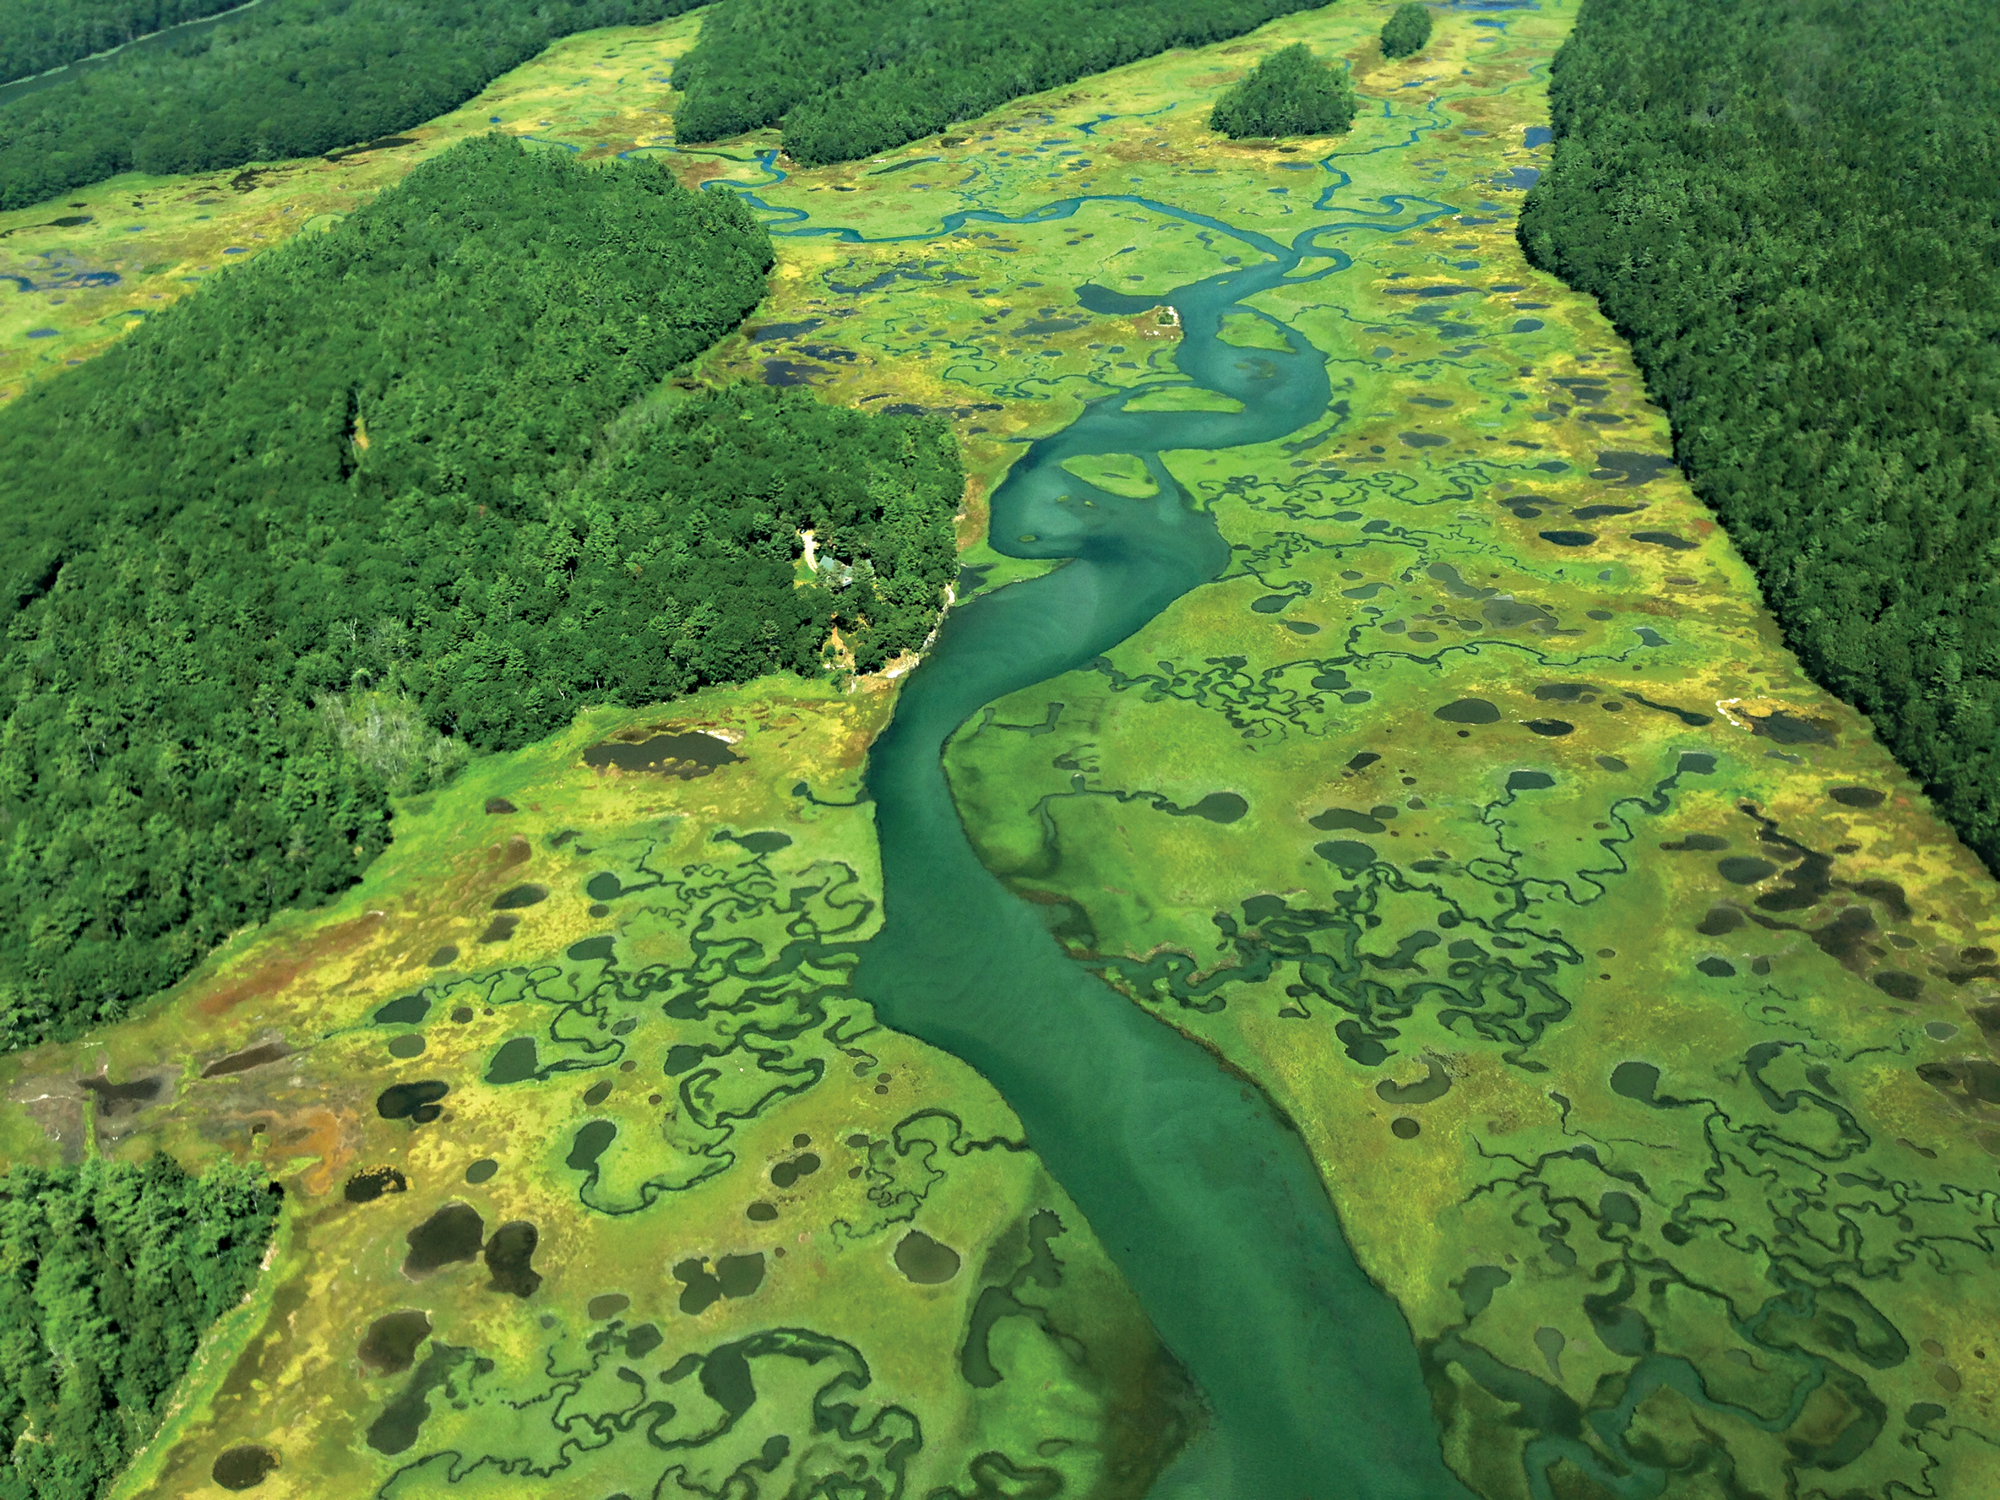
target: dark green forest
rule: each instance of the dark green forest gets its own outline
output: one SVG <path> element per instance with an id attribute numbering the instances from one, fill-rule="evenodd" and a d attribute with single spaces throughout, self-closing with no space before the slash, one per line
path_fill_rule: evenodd
<path id="1" fill-rule="evenodd" d="M 0 209 L 23 207 L 131 169 L 156 174 L 185 173 L 322 153 L 408 128 L 457 107 L 502 73 L 525 62 L 561 36 L 590 28 L 651 22 L 690 9 L 694 0 L 266 0 L 180 44 L 124 54 L 69 80 L 0 104 Z"/>
<path id="2" fill-rule="evenodd" d="M 1211 109 L 1210 128 L 1234 139 L 1331 135 L 1350 129 L 1358 107 L 1347 73 L 1316 59 L 1305 44 L 1294 44 L 1264 58 L 1247 76 L 1223 94 Z"/>
<path id="3" fill-rule="evenodd" d="M 157 1425 L 163 1402 L 186 1370 L 206 1329 L 241 1299 L 253 1278 L 279 1212 L 280 1193 L 252 1170 L 222 1164 L 195 1178 L 162 1155 L 143 1165 L 94 1162 L 53 1172 L 19 1165 L 0 1177 L 0 1418 L 7 1440 L 0 1466 L 0 1500 L 92 1500 Z"/>
<path id="4" fill-rule="evenodd" d="M 244 0 L 59 0 L 0 0 L 0 83 L 32 76 L 179 24 L 231 9 Z"/>
<path id="5" fill-rule="evenodd" d="M 1554 167 L 1529 196 L 1520 231 L 1531 258 L 1597 298 L 1632 346 L 1652 392 L 1671 416 L 1677 460 L 1753 566 L 1791 645 L 1817 680 L 1861 709 L 1967 843 L 2000 872 L 2000 107 L 2000 29 L 1986 0 L 1590 0 L 1553 67 Z"/>
<path id="6" fill-rule="evenodd" d="M 236 928 L 346 887 L 388 839 L 388 794 L 435 782 L 469 751 L 511 748 L 548 734 L 589 703 L 642 703 L 772 670 L 815 672 L 836 623 L 865 668 L 926 635 L 955 566 L 950 523 L 964 487 L 954 444 L 938 419 L 863 416 L 759 388 L 645 400 L 665 375 L 736 326 L 762 295 L 770 240 L 733 194 L 688 192 L 651 162 L 591 165 L 494 135 L 444 152 L 327 233 L 305 235 L 213 280 L 111 349 L 0 410 L 1 817 L 10 839 L 0 901 L 23 917 L 0 931 L 0 1043 L 18 1045 L 106 1021 L 175 980 Z M 794 587 L 793 560 L 810 526 L 830 564 L 815 587 Z"/>
<path id="7" fill-rule="evenodd" d="M 1324 0 L 722 0 L 706 18 L 698 44 L 675 66 L 674 86 L 684 91 L 674 117 L 677 140 L 700 143 L 782 123 L 784 151 L 808 166 L 857 159 L 931 134 L 1016 98 L 1182 46 L 1202 46 L 1239 35 L 1278 17 L 1314 7 Z"/>
<path id="8" fill-rule="evenodd" d="M 1432 33 L 1432 21 L 1429 9 L 1424 5 L 1416 3 L 1401 4 L 1385 24 L 1379 37 L 1384 57 L 1398 59 L 1414 55 L 1427 44 Z"/>

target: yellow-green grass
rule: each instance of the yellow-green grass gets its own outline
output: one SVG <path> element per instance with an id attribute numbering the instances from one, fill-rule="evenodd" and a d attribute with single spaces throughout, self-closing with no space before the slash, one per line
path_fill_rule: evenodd
<path id="1" fill-rule="evenodd" d="M 261 1491 L 282 1496 L 440 1493 L 518 1493 L 525 1463 L 543 1496 L 649 1493 L 675 1460 L 645 1437 L 687 1439 L 687 1479 L 717 1485 L 781 1437 L 791 1444 L 770 1482 L 807 1483 L 836 1463 L 890 1478 L 888 1437 L 907 1426 L 906 1484 L 967 1487 L 970 1461 L 991 1449 L 1085 1491 L 1124 1492 L 1154 1469 L 1162 1431 L 1130 1408 L 1164 1376 L 1149 1329 L 1078 1215 L 1022 1145 L 1014 1116 L 978 1076 L 949 1057 L 880 1028 L 844 984 L 852 951 L 880 920 L 872 821 L 856 773 L 890 696 L 775 682 L 701 695 L 652 713 L 596 711 L 540 747 L 475 763 L 451 788 L 399 809 L 400 837 L 359 888 L 328 911 L 292 914 L 241 940 L 161 1006 L 83 1043 L 8 1058 L 2 1140 L 9 1161 L 73 1160 L 85 1146 L 125 1159 L 164 1148 L 195 1167 L 220 1158 L 260 1163 L 288 1192 L 269 1271 L 210 1339 L 162 1434 L 117 1488 L 120 1495 L 206 1493 L 215 1456 L 242 1442 L 265 1445 L 280 1461 Z M 417 1276 L 404 1268 L 413 1228 L 446 1203 L 471 1204 L 488 1235 L 513 1220 L 537 1226 L 532 1296 L 509 1294 L 476 1259 Z M 1062 1286 L 1027 1285 L 978 1347 L 1004 1379 L 980 1388 L 960 1375 L 975 1302 L 1030 1262 L 1029 1228 L 1038 1213 L 1056 1215 Z M 750 1361 L 758 1402 L 731 1431 L 698 1441 L 721 1417 L 698 1378 L 700 1356 L 776 1328 Z M 367 1435 L 433 1350 L 469 1350 L 429 1398 L 430 1414 L 404 1452 L 378 1453 Z M 732 759 L 715 767 L 591 768 L 587 749 L 665 734 L 727 740 Z M 414 1371 L 370 1372 L 358 1355 L 370 1323 L 402 1308 L 424 1310 L 432 1328 Z M 761 1285 L 687 1311 L 688 1260 L 763 1256 Z M 957 1274 L 921 1285 L 898 1269 L 897 1246 L 914 1228 L 957 1252 Z M 76 1078 L 161 1079 L 159 1102 L 96 1113 Z M 384 1089 L 427 1079 L 449 1084 L 437 1120 L 383 1118 Z M 883 1423 L 874 1440 L 816 1431 L 812 1400 L 820 1391 Z M 506 1042 L 531 1037 L 540 1076 L 493 1081 Z M 353 1203 L 346 1185 L 382 1168 L 400 1172 L 408 1189 Z M 575 1165 L 578 1135 L 594 1121 L 617 1127 L 591 1171 Z M 217 1060 L 269 1043 L 285 1056 L 205 1078 Z M 547 892 L 526 906 L 501 900 L 526 886 Z M 520 919 L 510 936 L 494 936 L 495 915 Z M 613 934 L 611 953 L 574 946 Z"/>
<path id="2" fill-rule="evenodd" d="M 1158 411 L 1207 411 L 1232 413 L 1244 410 L 1243 403 L 1234 398 L 1193 386 L 1170 386 L 1139 396 L 1126 403 L 1125 410 L 1137 412 Z"/>
<path id="3" fill-rule="evenodd" d="M 1353 179 L 1320 217 L 1357 224 L 1392 194 L 1422 195 L 1458 211 L 1419 232 L 1328 235 L 1354 268 L 1256 301 L 1327 353 L 1335 396 L 1326 420 L 1264 448 L 1167 456 L 1235 549 L 1223 579 L 1183 599 L 1095 667 L 1020 693 L 959 737 L 948 758 L 963 815 L 985 858 L 1028 896 L 1071 904 L 1078 955 L 1266 1084 L 1312 1145 L 1361 1261 L 1400 1301 L 1436 1372 L 1453 1463 L 1486 1495 L 1524 1494 L 1523 1446 L 1537 1431 L 1475 1349 L 1585 1409 L 1613 1410 L 1636 1371 L 1693 1367 L 1710 1399 L 1655 1389 L 1597 1453 L 1658 1464 L 1688 1488 L 1710 1442 L 1753 1494 L 1781 1494 L 1808 1454 L 1845 1440 L 1842 1492 L 1970 1484 L 1991 1468 L 2000 1292 L 1983 1269 L 1996 1228 L 2000 1119 L 1980 1095 L 1999 981 L 1993 884 L 1851 712 L 1806 681 L 1761 606 L 1755 581 L 1670 464 L 1601 455 L 1667 455 L 1667 427 L 1593 304 L 1526 265 L 1512 236 L 1525 129 L 1547 122 L 1539 78 L 1574 9 L 1445 16 L 1423 57 L 1385 65 L 1371 40 L 1388 6 L 1340 6 L 1277 24 L 1224 53 L 1246 61 L 1294 39 L 1351 60 L 1366 107 L 1331 161 Z M 1168 116 L 1169 150 L 1233 164 L 1218 178 L 1143 174 L 1138 192 L 1281 235 L 1318 218 L 1271 224 L 1289 152 L 1210 145 Z M 1233 823 L 1170 815 L 1221 791 L 1249 804 Z M 1213 85 L 1191 58 L 1127 71 Z M 1053 250 L 1022 273 L 1060 286 L 1069 263 Z M 1213 251 L 1178 263 L 1180 281 L 1220 269 Z M 1554 1482 L 1600 1493 L 1567 1459 Z"/>
<path id="4" fill-rule="evenodd" d="M 783 179 L 756 160 L 775 137 L 673 153 L 633 127 L 687 178 L 746 185 L 776 211 L 780 265 L 759 315 L 686 378 L 810 379 L 831 400 L 952 412 L 974 469 L 967 582 L 986 589 L 1040 570 L 984 546 L 983 497 L 1030 438 L 1057 431 L 1085 404 L 1152 380 L 1178 380 L 1171 318 L 1089 315 L 1073 290 L 1088 282 L 1154 298 L 1255 252 L 1133 201 L 946 232 L 969 207 L 1022 216 L 1078 194 L 1120 194 L 1187 208 L 1282 240 L 1320 222 L 1353 226 L 1324 238 L 1355 265 L 1257 305 L 1329 361 L 1334 401 L 1323 421 L 1261 449 L 1165 455 L 1234 548 L 1223 578 L 1181 600 L 1105 662 L 999 704 L 995 723 L 1055 729 L 968 729 L 948 762 L 969 830 L 989 862 L 1026 894 L 1072 908 L 1094 936 L 1078 948 L 1143 1003 L 1268 1088 L 1311 1146 L 1359 1259 L 1402 1306 L 1431 1366 L 1449 1457 L 1482 1495 L 1526 1495 L 1524 1449 L 1548 1413 L 1590 1409 L 1580 1440 L 1670 1471 L 1669 1493 L 1978 1493 L 1992 1465 L 1997 1150 L 1982 1022 L 2000 988 L 1991 882 L 1848 710 L 1815 689 L 1785 651 L 1752 578 L 1664 456 L 1668 436 L 1626 353 L 1589 300 L 1530 269 L 1512 238 L 1549 58 L 1574 19 L 1570 0 L 1533 11 L 1445 12 L 1420 56 L 1385 63 L 1376 42 L 1388 3 L 1344 3 L 1026 101 L 886 157 Z M 751 1188 L 805 1135 L 878 1139 L 928 1106 L 1002 1135 L 1009 1117 L 976 1078 L 879 1029 L 857 1032 L 876 1063 L 730 1127 L 737 1164 L 649 1209 L 621 1216 L 579 1204 L 574 1129 L 598 1114 L 630 1126 L 604 1159 L 614 1209 L 647 1174 L 693 1171 L 690 1145 L 623 1083 L 593 1116 L 581 1091 L 612 1068 L 487 1089 L 478 1073 L 532 1013 L 546 1035 L 559 1011 L 521 998 L 452 1028 L 392 1070 L 366 1019 L 449 937 L 464 943 L 505 881 L 551 878 L 506 958 L 552 959 L 608 922 L 634 961 L 685 966 L 690 904 L 590 918 L 577 878 L 612 866 L 547 846 L 562 828 L 599 829 L 606 860 L 638 860 L 637 829 L 682 819 L 656 868 L 740 870 L 750 857 L 717 831 L 783 830 L 795 841 L 770 859 L 854 870 L 872 892 L 866 809 L 821 809 L 789 792 L 797 779 L 828 803 L 851 798 L 887 699 L 761 686 L 648 715 L 600 715 L 559 742 L 474 767 L 399 839 L 351 900 L 251 935 L 152 1013 L 75 1047 L 10 1061 L 1 1144 L 17 1159 L 79 1150 L 87 1120 L 72 1078 L 104 1060 L 117 1078 L 182 1067 L 172 1099 L 129 1118 L 94 1122 L 104 1148 L 271 1161 L 293 1194 L 285 1240 L 252 1304 L 221 1330 L 129 1493 L 196 1493 L 220 1444 L 285 1435 L 272 1493 L 371 1493 L 387 1464 L 360 1437 L 402 1377 L 364 1380 L 352 1361 L 365 1316 L 416 1305 L 446 1341 L 500 1363 L 466 1408 L 433 1397 L 433 1442 L 514 1457 L 528 1440 L 490 1417 L 525 1394 L 532 1350 L 577 1360 L 590 1296 L 617 1291 L 683 1343 L 708 1348 L 781 1319 L 843 1339 L 869 1359 L 876 1397 L 922 1416 L 923 1482 L 1060 1429 L 1046 1411 L 1010 1406 L 1040 1380 L 969 1389 L 955 1375 L 981 1245 L 1018 1244 L 1024 1214 L 1062 1203 L 1030 1157 L 941 1146 L 917 1221 L 971 1254 L 938 1296 L 832 1226 L 866 1225 L 861 1180 L 834 1146 L 773 1227 L 810 1229 L 756 1295 L 683 1319 L 671 1260 L 766 1242 L 745 1237 Z M 1365 105 L 1349 136 L 1297 145 L 1229 144 L 1205 128 L 1207 103 L 1265 54 L 1299 39 L 1351 63 Z M 541 1330 L 482 1270 L 397 1281 L 402 1234 L 448 1197 L 537 1221 L 556 1330 Z M 579 750 L 620 726 L 736 715 L 745 762 L 688 782 L 595 777 Z M 1157 1377 L 1138 1317 L 1068 1215 L 1117 1396 L 1058 1379 L 1047 1397 L 1101 1434 Z M 412 1128 L 374 1114 L 382 1084 L 458 1055 L 447 1120 Z M 185 1069 L 268 1029 L 308 1052 L 238 1081 L 185 1082 Z M 347 1208 L 338 1187 L 356 1166 L 408 1160 L 412 1191 Z M 475 1131 L 528 1167 L 459 1182 Z M 1234 822 L 1168 814 L 1233 791 L 1248 810 Z M 1556 1494 L 1597 1495 L 1572 1458 L 1550 1458 Z M 1677 1374 L 1616 1416 L 1633 1372 Z M 516 870 L 486 867 L 519 828 L 531 857 Z M 655 1058 L 680 1023 L 653 1007 L 647 1037 Z M 893 244 L 786 235 L 843 226 Z M 1803 1469 L 1820 1447 L 1853 1451 L 1825 1473 Z"/>
<path id="5" fill-rule="evenodd" d="M 1151 498 L 1159 493 L 1159 487 L 1141 458 L 1129 454 L 1083 455 L 1064 461 L 1062 467 L 1077 478 L 1114 494 L 1135 498 Z"/>

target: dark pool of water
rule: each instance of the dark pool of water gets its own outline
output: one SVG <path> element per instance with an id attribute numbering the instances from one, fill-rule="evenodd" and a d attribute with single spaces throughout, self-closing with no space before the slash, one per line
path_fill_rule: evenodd
<path id="1" fill-rule="evenodd" d="M 373 1017 L 376 1024 L 389 1025 L 416 1025 L 423 1021 L 430 1007 L 430 1000 L 420 992 L 395 999 L 378 1008 Z"/>
<path id="2" fill-rule="evenodd" d="M 918 1230 L 911 1230 L 898 1243 L 894 1252 L 894 1260 L 899 1270 L 909 1281 L 921 1285 L 935 1285 L 950 1281 L 960 1269 L 962 1262 L 959 1252 Z"/>
<path id="3" fill-rule="evenodd" d="M 434 1343 L 431 1351 L 417 1368 L 404 1388 L 381 1412 L 366 1432 L 366 1442 L 377 1452 L 392 1456 L 403 1452 L 413 1445 L 430 1413 L 429 1394 L 449 1378 L 453 1370 L 470 1355 L 470 1350 Z"/>
<path id="4" fill-rule="evenodd" d="M 493 901 L 492 910 L 515 910 L 535 905 L 545 900 L 549 893 L 545 886 L 530 883 L 516 886 L 504 892 Z"/>
<path id="5" fill-rule="evenodd" d="M 1193 816 L 1218 824 L 1230 824 L 1240 820 L 1250 810 L 1246 798 L 1234 792 L 1216 792 L 1205 795 L 1191 807 L 1181 808 L 1168 804 L 1161 809 L 1171 815 L 1180 817 Z"/>
<path id="6" fill-rule="evenodd" d="M 1782 710 L 1765 717 L 1750 716 L 1753 732 L 1783 745 L 1807 744 L 1830 745 L 1836 741 L 1834 726 L 1830 721 L 1794 714 Z"/>
<path id="7" fill-rule="evenodd" d="M 723 1296 L 734 1299 L 752 1296 L 761 1286 L 765 1273 L 765 1258 L 762 1252 L 751 1252 L 744 1254 L 721 1256 L 716 1263 L 716 1278 Z"/>
<path id="8" fill-rule="evenodd" d="M 407 1191 L 408 1183 L 403 1173 L 397 1169 L 385 1166 L 366 1169 L 350 1178 L 345 1185 L 343 1195 L 345 1202 L 357 1204 L 372 1202 L 389 1193 L 401 1193 Z"/>
<path id="9" fill-rule="evenodd" d="M 431 1324 L 427 1313 L 421 1310 L 407 1309 L 383 1315 L 369 1325 L 357 1351 L 361 1363 L 373 1374 L 399 1374 L 414 1366 L 416 1349 L 431 1333 Z"/>
<path id="10" fill-rule="evenodd" d="M 539 1067 L 535 1041 L 532 1037 L 517 1036 L 502 1044 L 493 1057 L 485 1076 L 486 1084 L 499 1086 L 515 1084 L 537 1077 Z"/>
<path id="11" fill-rule="evenodd" d="M 588 1122 L 578 1130 L 565 1163 L 572 1170 L 589 1171 L 618 1134 L 616 1125 L 609 1121 L 598 1120 Z"/>
<path id="12" fill-rule="evenodd" d="M 707 1268 L 705 1259 L 691 1258 L 673 1265 L 673 1276 L 684 1285 L 677 1305 L 684 1314 L 698 1315 L 722 1297 L 721 1283 Z"/>
<path id="13" fill-rule="evenodd" d="M 97 1076 L 77 1079 L 79 1086 L 95 1097 L 99 1118 L 110 1120 L 132 1115 L 160 1100 L 165 1088 L 165 1079 L 158 1076 L 137 1079 L 121 1084 L 111 1082 L 108 1077 Z"/>
<path id="14" fill-rule="evenodd" d="M 211 1468 L 211 1480 L 220 1488 L 232 1491 L 245 1491 L 256 1487 L 278 1467 L 278 1455 L 268 1448 L 254 1444 L 244 1444 L 229 1448 L 217 1456 Z"/>
<path id="15" fill-rule="evenodd" d="M 423 1080 L 396 1084 L 384 1089 L 377 1099 L 378 1115 L 387 1120 L 408 1119 L 414 1125 L 435 1121 L 443 1113 L 439 1102 L 449 1093 L 449 1085 L 437 1080 Z"/>
<path id="16" fill-rule="evenodd" d="M 774 1165 L 770 1172 L 770 1179 L 775 1187 L 788 1190 L 798 1180 L 817 1172 L 823 1163 L 816 1153 L 807 1152 L 797 1157 Z"/>
<path id="17" fill-rule="evenodd" d="M 1408 1085 L 1399 1085 L 1388 1079 L 1381 1080 L 1376 1087 L 1377 1097 L 1392 1105 L 1419 1105 L 1433 1102 L 1447 1093 L 1451 1086 L 1451 1077 L 1437 1061 L 1426 1059 L 1427 1078 Z"/>
<path id="18" fill-rule="evenodd" d="M 202 1078 L 213 1078 L 239 1073 L 280 1060 L 290 1055 L 290 1050 L 281 1041 L 260 1044 L 228 1054 L 205 1065 L 201 1071 Z"/>
<path id="19" fill-rule="evenodd" d="M 738 835 L 724 830 L 714 835 L 713 841 L 734 843 L 751 854 L 759 856 L 776 852 L 790 846 L 793 841 L 789 835 L 776 831 L 757 831 Z"/>
<path id="20" fill-rule="evenodd" d="M 412 1277 L 426 1275 L 452 1264 L 471 1261 L 479 1254 L 485 1238 L 483 1221 L 475 1209 L 461 1201 L 443 1205 L 428 1218 L 408 1232 L 406 1238 L 410 1248 L 403 1264 L 404 1273 Z"/>
<path id="21" fill-rule="evenodd" d="M 625 771 L 653 772 L 690 779 L 741 759 L 726 742 L 710 734 L 697 733 L 659 734 L 638 742 L 615 740 L 591 747 L 583 753 L 584 764 L 593 768 L 615 767 Z"/>
<path id="22" fill-rule="evenodd" d="M 532 1222 L 517 1220 L 500 1224 L 484 1248 L 484 1260 L 490 1275 L 490 1286 L 495 1290 L 524 1299 L 530 1297 L 542 1285 L 543 1277 L 533 1269 L 532 1261 L 539 1239 L 537 1227 Z"/>

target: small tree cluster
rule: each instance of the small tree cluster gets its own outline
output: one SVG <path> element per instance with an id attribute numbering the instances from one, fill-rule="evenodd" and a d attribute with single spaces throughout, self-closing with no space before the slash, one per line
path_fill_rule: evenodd
<path id="1" fill-rule="evenodd" d="M 1266 57 L 1253 71 L 1220 98 L 1211 112 L 1211 128 L 1233 139 L 1323 135 L 1345 132 L 1352 124 L 1358 104 L 1346 74 L 1315 58 L 1305 44 L 1295 44 Z"/>
<path id="2" fill-rule="evenodd" d="M 1397 59 L 1414 55 L 1428 43 L 1432 33 L 1432 20 L 1428 9 L 1422 3 L 1401 4 L 1385 24 L 1381 33 L 1381 47 L 1385 58 Z"/>

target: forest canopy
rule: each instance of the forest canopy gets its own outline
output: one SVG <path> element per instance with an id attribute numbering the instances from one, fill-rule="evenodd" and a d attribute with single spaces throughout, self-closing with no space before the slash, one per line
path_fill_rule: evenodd
<path id="1" fill-rule="evenodd" d="M 1316 59 L 1305 44 L 1294 44 L 1264 58 L 1247 76 L 1223 94 L 1211 110 L 1210 127 L 1234 139 L 1330 135 L 1344 132 L 1351 127 L 1358 105 L 1346 73 Z"/>
<path id="2" fill-rule="evenodd" d="M 0 817 L 10 841 L 0 900 L 22 918 L 0 930 L 0 1041 L 12 1046 L 103 1022 L 177 979 L 235 928 L 345 888 L 387 840 L 388 794 L 434 781 L 470 750 L 510 749 L 551 732 L 587 703 L 643 703 L 773 670 L 816 672 L 836 626 L 864 668 L 924 639 L 955 569 L 950 521 L 964 488 L 955 445 L 939 420 L 837 412 L 802 394 L 739 390 L 644 402 L 663 377 L 737 325 L 762 295 L 770 240 L 733 194 L 688 192 L 653 162 L 587 164 L 494 135 L 444 152 L 327 233 L 307 233 L 210 282 L 103 354 L 0 409 Z M 814 528 L 825 567 L 808 587 L 793 584 L 805 528 Z"/>
<path id="3" fill-rule="evenodd" d="M 0 103 L 0 209 L 24 207 L 129 170 L 158 174 L 186 173 L 321 153 L 392 134 L 454 109 L 495 79 L 573 31 L 649 22 L 693 8 L 692 0 L 324 0 L 265 0 L 175 45 L 129 52 L 60 82 Z M 94 7 L 141 6 L 144 0 L 90 0 Z M 0 0 L 1 18 L 24 0 Z"/>
<path id="4" fill-rule="evenodd" d="M 1677 460 L 1753 566 L 1791 645 L 1817 680 L 1862 710 L 1968 844 L 2000 871 L 2000 113 L 2000 32 L 1983 0 L 1588 0 L 1552 71 L 1555 159 L 1524 211 L 1520 234 L 1531 258 L 1597 298 L 1631 343 L 1652 392 L 1671 416 Z"/>
<path id="5" fill-rule="evenodd" d="M 221 1164 L 196 1178 L 162 1155 L 140 1165 L 95 1161 L 53 1172 L 19 1165 L 0 1178 L 0 1428 L 6 1438 L 0 1459 L 0 1495 L 37 1500 L 93 1500 L 158 1424 L 164 1400 L 187 1369 L 204 1332 L 242 1297 L 254 1277 L 278 1216 L 281 1195 L 253 1170 Z"/>
<path id="6" fill-rule="evenodd" d="M 702 143 L 782 123 L 784 152 L 806 166 L 857 159 L 931 134 L 1023 95 L 1055 87 L 1177 47 L 1207 46 L 1325 0 L 721 0 L 706 18 L 697 45 L 675 66 L 674 86 L 684 92 L 674 115 L 677 140 Z"/>
<path id="7" fill-rule="evenodd" d="M 0 0 L 0 83 L 35 75 L 122 45 L 140 37 L 233 8 L 244 0 Z"/>

